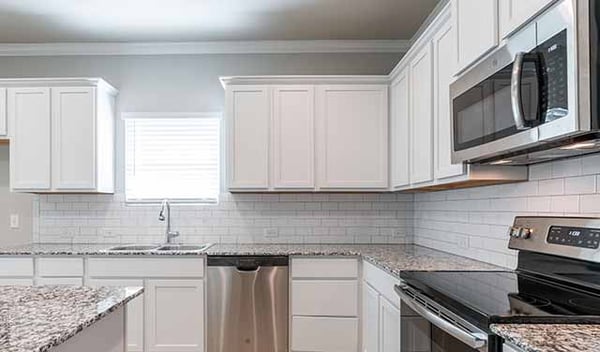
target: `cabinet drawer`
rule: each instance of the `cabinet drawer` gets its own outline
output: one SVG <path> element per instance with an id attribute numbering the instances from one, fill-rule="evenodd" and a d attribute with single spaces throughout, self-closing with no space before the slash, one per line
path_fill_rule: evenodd
<path id="1" fill-rule="evenodd" d="M 83 286 L 83 278 L 71 277 L 44 277 L 42 278 L 38 278 L 37 281 L 37 285 L 53 285 L 78 286 Z"/>
<path id="2" fill-rule="evenodd" d="M 366 282 L 389 301 L 393 303 L 398 307 L 400 306 L 400 301 L 399 297 L 394 290 L 394 286 L 399 284 L 400 280 L 383 270 L 370 263 L 363 262 L 363 277 L 365 282 Z"/>
<path id="3" fill-rule="evenodd" d="M 292 351 L 316 351 L 339 352 L 349 352 L 358 350 L 358 318 L 353 318 L 308 317 L 292 317 Z"/>
<path id="4" fill-rule="evenodd" d="M 38 276 L 45 277 L 63 277 L 82 276 L 84 275 L 83 262 L 83 258 L 37 258 L 37 270 Z"/>
<path id="5" fill-rule="evenodd" d="M 0 258 L 0 276 L 10 277 L 14 277 L 33 276 L 33 258 Z"/>
<path id="6" fill-rule="evenodd" d="M 293 258 L 292 263 L 291 270 L 293 278 L 358 278 L 358 259 L 354 258 L 329 258 L 325 259 L 315 258 Z"/>
<path id="7" fill-rule="evenodd" d="M 5 285 L 14 286 L 33 286 L 33 278 L 0 278 L 0 286 L 7 286 Z"/>
<path id="8" fill-rule="evenodd" d="M 354 317 L 358 315 L 358 282 L 353 280 L 352 281 L 332 280 L 328 281 L 305 280 L 301 281 L 292 281 L 292 315 L 319 316 L 343 316 Z"/>
<path id="9" fill-rule="evenodd" d="M 185 277 L 203 277 L 204 273 L 204 258 L 174 258 L 90 258 L 88 261 L 88 276 L 93 277 L 176 277 L 180 278 Z"/>

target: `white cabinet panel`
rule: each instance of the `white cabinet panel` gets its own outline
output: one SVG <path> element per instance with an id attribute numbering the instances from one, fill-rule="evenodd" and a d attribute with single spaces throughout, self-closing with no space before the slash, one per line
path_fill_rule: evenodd
<path id="1" fill-rule="evenodd" d="M 126 336 L 127 352 L 140 352 L 144 351 L 144 301 L 145 293 L 131 300 L 126 306 Z M 143 280 L 138 280 L 132 279 L 128 280 L 122 279 L 97 279 L 88 281 L 87 286 L 93 287 L 110 286 L 120 286 L 143 287 L 144 285 Z"/>
<path id="2" fill-rule="evenodd" d="M 10 148 L 10 184 L 12 190 L 49 190 L 51 186 L 51 137 L 50 92 L 50 88 L 9 88 L 7 106 L 9 119 L 11 143 Z"/>
<path id="3" fill-rule="evenodd" d="M 293 258 L 291 265 L 291 278 L 358 278 L 358 267 L 359 261 L 355 258 L 323 258 Z"/>
<path id="4" fill-rule="evenodd" d="M 319 187 L 323 189 L 356 188 L 373 189 L 384 188 L 388 187 L 388 118 L 387 85 L 351 85 L 335 86 L 319 86 L 317 95 L 318 145 Z"/>
<path id="5" fill-rule="evenodd" d="M 522 352 L 522 350 L 515 348 L 507 344 L 503 344 L 502 351 L 505 352 Z"/>
<path id="6" fill-rule="evenodd" d="M 399 306 L 400 302 L 399 297 L 395 291 L 394 286 L 399 284 L 400 280 L 382 269 L 379 268 L 372 264 L 367 262 L 363 262 L 363 280 L 367 283 L 381 295 L 394 304 Z"/>
<path id="7" fill-rule="evenodd" d="M 391 184 L 393 189 L 401 188 L 410 184 L 410 143 L 411 139 L 410 126 L 410 102 L 409 97 L 410 87 L 409 70 L 406 66 L 398 75 L 391 84 L 390 91 L 391 103 L 390 101 L 391 113 L 391 160 L 392 176 Z"/>
<path id="8" fill-rule="evenodd" d="M 33 258 L 29 257 L 24 257 L 22 258 L 0 258 L 0 277 L 24 277 L 28 276 L 33 277 L 34 271 Z"/>
<path id="9" fill-rule="evenodd" d="M 499 22 L 500 34 L 502 38 L 506 37 L 542 10 L 555 1 L 556 0 L 499 0 Z"/>
<path id="10" fill-rule="evenodd" d="M 412 134 L 411 143 L 411 184 L 427 182 L 433 180 L 433 127 L 432 104 L 433 83 L 432 76 L 432 49 L 430 43 L 427 43 L 416 55 L 410 64 L 411 100 L 411 117 L 410 121 Z"/>
<path id="11" fill-rule="evenodd" d="M 0 136 L 7 136 L 8 132 L 7 125 L 8 127 L 7 118 L 7 89 L 5 88 L 0 88 Z"/>
<path id="12" fill-rule="evenodd" d="M 384 298 L 380 298 L 380 332 L 381 336 L 380 339 L 381 345 L 380 352 L 401 352 L 401 317 L 399 308 L 395 306 Z"/>
<path id="13" fill-rule="evenodd" d="M 91 87 L 60 87 L 52 89 L 52 126 L 53 158 L 52 163 L 53 185 L 56 190 L 83 189 L 94 189 L 96 184 L 96 142 L 95 113 L 96 109 L 95 88 Z"/>
<path id="14" fill-rule="evenodd" d="M 273 127 L 272 131 L 273 149 L 273 187 L 277 189 L 300 189 L 305 188 L 314 189 L 314 90 L 313 86 L 289 86 L 273 87 Z"/>
<path id="15" fill-rule="evenodd" d="M 228 133 L 229 189 L 251 189 L 266 190 L 269 186 L 269 134 L 271 122 L 269 88 L 264 86 L 233 86 L 227 88 L 226 92 Z"/>
<path id="16" fill-rule="evenodd" d="M 451 158 L 453 146 L 452 136 L 451 109 L 450 94 L 449 89 L 455 70 L 454 62 L 447 59 L 454 56 L 455 50 L 453 32 L 451 23 L 447 23 L 433 36 L 434 74 L 434 109 L 435 123 L 434 134 L 435 148 L 434 152 L 435 168 L 435 178 L 438 179 L 462 175 L 465 170 L 462 163 L 457 164 L 453 164 Z"/>
<path id="17" fill-rule="evenodd" d="M 379 320 L 380 322 L 379 313 L 379 305 L 380 297 L 378 292 L 367 284 L 364 282 L 363 287 L 362 324 L 362 330 L 363 352 L 379 352 Z"/>
<path id="18" fill-rule="evenodd" d="M 498 0 L 452 0 L 454 24 L 456 30 L 457 44 L 458 71 L 463 70 L 498 45 Z M 528 0 L 516 0 L 528 2 Z"/>
<path id="19" fill-rule="evenodd" d="M 78 277 L 41 277 L 36 280 L 37 285 L 41 286 L 44 285 L 49 285 L 70 286 L 83 286 L 83 277 L 76 278 Z"/>
<path id="20" fill-rule="evenodd" d="M 4 285 L 25 286 L 32 286 L 34 285 L 33 278 L 6 278 L 0 277 L 0 286 Z"/>
<path id="21" fill-rule="evenodd" d="M 345 352 L 357 351 L 358 341 L 358 318 L 313 317 L 292 317 L 291 347 L 292 351 L 308 351 Z"/>
<path id="22" fill-rule="evenodd" d="M 90 277 L 190 277 L 203 277 L 204 273 L 204 258 L 175 258 L 171 257 L 157 258 L 105 258 L 99 257 L 88 259 L 87 275 Z"/>
<path id="23" fill-rule="evenodd" d="M 146 350 L 150 352 L 204 352 L 204 285 L 202 280 L 148 280 L 146 287 L 147 337 Z"/>
<path id="24" fill-rule="evenodd" d="M 77 276 L 84 277 L 84 271 L 83 258 L 61 258 L 36 258 L 37 274 L 38 276 L 47 277 L 70 277 Z"/>
<path id="25" fill-rule="evenodd" d="M 358 315 L 358 282 L 354 280 L 349 281 L 335 280 L 294 280 L 292 283 L 292 302 L 291 307 L 293 315 L 314 316 L 343 316 L 354 317 Z"/>

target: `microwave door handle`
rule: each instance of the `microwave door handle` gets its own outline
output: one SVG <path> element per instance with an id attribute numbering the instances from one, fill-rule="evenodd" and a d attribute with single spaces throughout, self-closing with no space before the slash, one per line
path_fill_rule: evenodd
<path id="1" fill-rule="evenodd" d="M 487 344 L 487 336 L 480 333 L 473 333 L 466 331 L 433 313 L 415 302 L 410 296 L 405 293 L 401 286 L 396 285 L 394 289 L 404 303 L 410 308 L 432 324 L 470 347 L 474 349 L 479 349 L 483 347 Z"/>
<path id="2" fill-rule="evenodd" d="M 520 52 L 515 55 L 515 59 L 513 64 L 511 78 L 511 104 L 513 116 L 515 124 L 517 130 L 523 130 L 528 129 L 525 123 L 523 110 L 522 105 L 521 97 L 522 75 L 523 64 L 524 60 L 525 54 L 524 52 Z"/>

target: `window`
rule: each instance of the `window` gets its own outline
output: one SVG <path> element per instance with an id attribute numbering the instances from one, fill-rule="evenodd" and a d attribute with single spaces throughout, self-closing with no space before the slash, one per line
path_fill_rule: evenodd
<path id="1" fill-rule="evenodd" d="M 220 130 L 220 114 L 190 113 L 183 114 L 167 113 L 127 113 L 122 115 L 125 121 L 126 172 L 125 183 L 126 202 L 156 202 L 166 198 L 174 201 L 212 203 L 217 202 L 219 191 Z"/>

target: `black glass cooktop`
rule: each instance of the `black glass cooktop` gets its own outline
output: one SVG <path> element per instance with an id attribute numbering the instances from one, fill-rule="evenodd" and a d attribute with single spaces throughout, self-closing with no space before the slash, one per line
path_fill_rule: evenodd
<path id="1" fill-rule="evenodd" d="M 480 326 L 485 327 L 492 323 L 600 323 L 600 292 L 580 288 L 574 285 L 569 285 L 518 272 L 466 272 L 403 272 L 400 277 L 411 286 L 418 289 L 434 300 Z"/>

